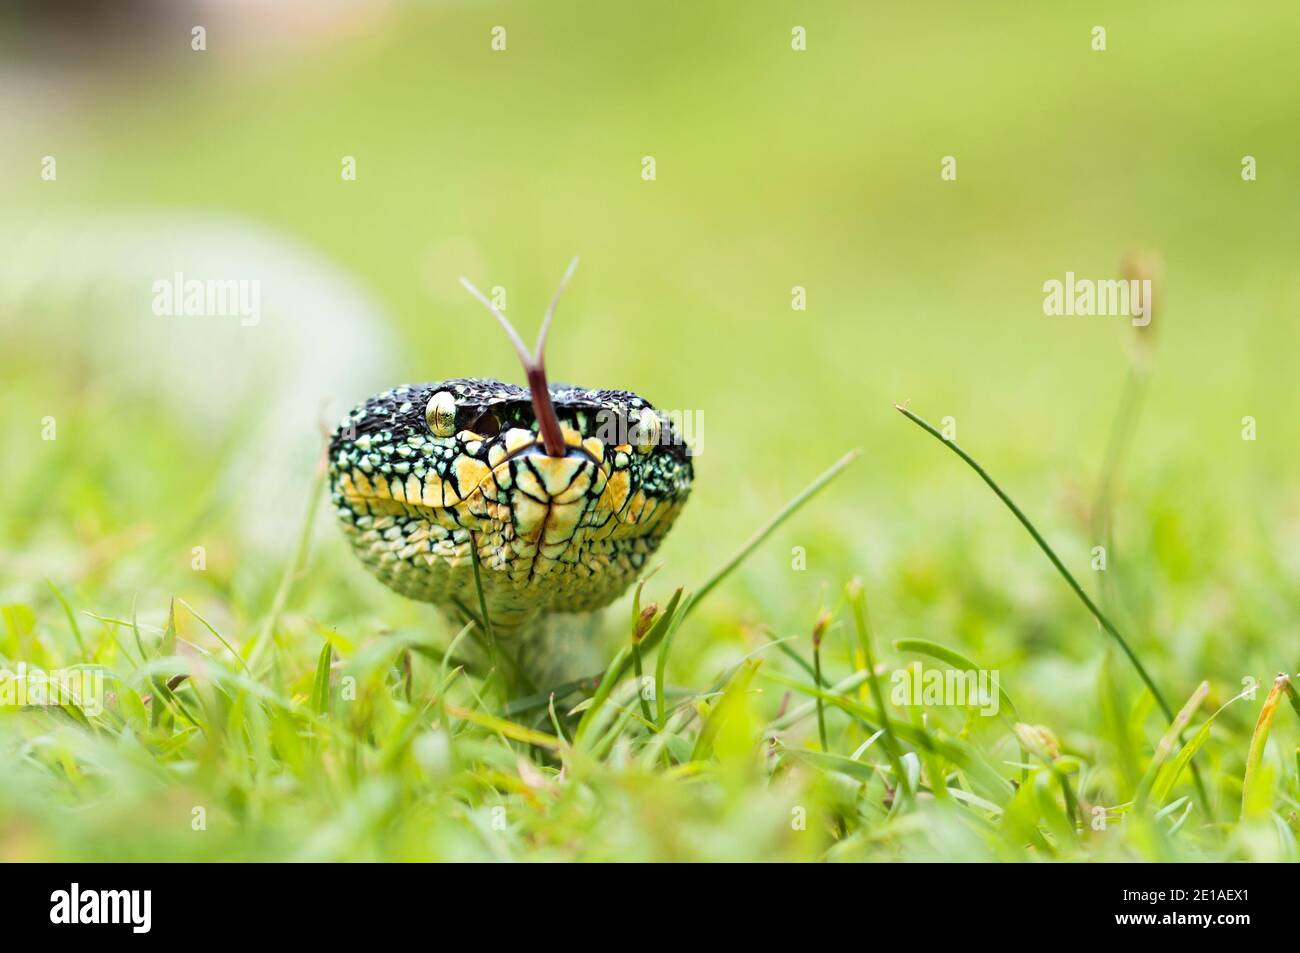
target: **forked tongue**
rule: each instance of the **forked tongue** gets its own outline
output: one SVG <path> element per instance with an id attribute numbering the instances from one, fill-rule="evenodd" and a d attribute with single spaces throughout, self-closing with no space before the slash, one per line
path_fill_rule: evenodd
<path id="1" fill-rule="evenodd" d="M 559 300 L 580 261 L 576 256 L 570 263 L 544 316 L 534 353 L 530 353 L 519 335 L 502 312 L 465 277 L 459 279 L 462 285 L 490 311 L 503 327 L 515 348 L 525 370 L 531 400 L 545 452 L 551 457 L 565 457 L 566 448 L 558 417 L 549 394 L 544 364 L 544 348 L 549 327 Z"/>

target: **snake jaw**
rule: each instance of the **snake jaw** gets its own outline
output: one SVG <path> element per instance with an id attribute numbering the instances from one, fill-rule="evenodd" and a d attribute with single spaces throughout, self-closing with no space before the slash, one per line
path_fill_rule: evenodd
<path id="1" fill-rule="evenodd" d="M 525 442 L 513 443 L 508 439 L 500 442 L 506 453 L 498 462 L 503 462 L 517 457 L 543 455 L 554 460 L 583 458 L 599 468 L 604 462 L 604 455 L 598 441 L 582 440 L 581 435 L 570 429 L 562 428 L 563 451 L 559 453 L 552 453 L 529 432 L 524 432 L 527 438 Z M 597 449 L 595 453 L 592 449 L 593 442 Z"/>

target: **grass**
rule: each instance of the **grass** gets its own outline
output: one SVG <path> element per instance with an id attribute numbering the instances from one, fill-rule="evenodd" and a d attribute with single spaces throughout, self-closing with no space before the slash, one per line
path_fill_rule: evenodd
<path id="1" fill-rule="evenodd" d="M 574 706 L 510 704 L 490 671 L 482 680 L 447 662 L 464 629 L 444 643 L 423 634 L 380 634 L 361 643 L 284 616 L 309 555 L 305 544 L 294 554 L 262 620 L 250 620 L 247 639 L 226 637 L 183 600 L 171 600 L 161 628 L 80 609 L 51 582 L 48 622 L 24 605 L 5 607 L 6 657 L 20 644 L 30 665 L 101 670 L 109 687 L 101 714 L 73 705 L 0 710 L 0 739 L 10 768 L 0 785 L 5 856 L 248 858 L 713 859 L 732 857 L 847 860 L 955 856 L 1009 859 L 1293 857 L 1296 779 L 1287 760 L 1267 755 L 1269 730 L 1292 684 L 1279 675 L 1251 732 L 1219 731 L 1218 763 L 1245 765 L 1239 774 L 1216 770 L 1209 799 L 1241 798 L 1241 819 L 1224 824 L 1182 792 L 1225 704 L 1184 743 L 1179 738 L 1212 688 L 1203 681 L 1175 718 L 1165 718 L 1149 685 L 1115 729 L 1141 739 L 1154 724 L 1162 737 L 1137 753 L 1141 781 L 1132 788 L 1106 766 L 1106 735 L 1063 742 L 1050 728 L 1025 723 L 1004 688 L 1002 718 L 981 717 L 976 698 L 959 705 L 893 698 L 881 674 L 901 671 L 910 653 L 961 671 L 978 667 L 962 653 L 928 640 L 900 640 L 881 658 L 867 621 L 865 586 L 851 579 L 838 611 L 820 613 L 808 642 L 766 641 L 694 686 L 664 684 L 674 640 L 697 635 L 687 618 L 709 592 L 842 470 L 851 457 L 835 465 L 773 518 L 691 596 L 675 591 L 662 610 L 635 597 L 631 632 L 590 695 Z M 823 660 L 822 646 L 841 612 L 851 615 L 857 651 Z M 646 701 L 642 651 L 656 649 L 654 713 Z M 106 824 L 137 824 L 130 839 L 108 837 Z M 998 490 L 1051 558 L 1052 551 L 1007 496 Z"/>

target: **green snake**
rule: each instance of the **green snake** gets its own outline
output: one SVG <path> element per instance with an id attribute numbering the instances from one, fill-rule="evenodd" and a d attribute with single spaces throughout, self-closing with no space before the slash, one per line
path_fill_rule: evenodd
<path id="1" fill-rule="evenodd" d="M 462 278 L 505 327 L 525 366 L 528 389 L 494 379 L 461 378 L 397 387 L 363 401 L 340 422 L 329 444 L 329 478 L 332 504 L 355 554 L 382 583 L 406 597 L 435 604 L 459 624 L 475 620 L 516 660 L 530 689 L 551 688 L 558 680 L 587 674 L 596 624 L 590 615 L 617 599 L 639 575 L 675 521 L 689 493 L 694 476 L 691 455 L 670 418 L 633 392 L 546 383 L 542 352 L 556 300 L 546 314 L 535 352 L 530 354 L 503 315 Z"/>

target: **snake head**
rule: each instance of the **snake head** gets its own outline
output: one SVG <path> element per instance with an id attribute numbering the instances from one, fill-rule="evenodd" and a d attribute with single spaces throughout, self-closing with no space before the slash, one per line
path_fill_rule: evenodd
<path id="1" fill-rule="evenodd" d="M 382 582 L 408 597 L 434 602 L 465 618 L 481 597 L 497 635 L 510 634 L 546 612 L 580 613 L 600 608 L 617 598 L 639 573 L 676 518 L 690 490 L 694 469 L 687 449 L 671 420 L 634 393 L 547 384 L 543 360 L 545 339 L 558 299 L 578 263 L 575 257 L 546 313 L 535 349 L 530 353 L 506 317 L 466 279 L 461 280 L 505 328 L 523 363 L 528 389 L 490 379 L 464 378 L 397 388 L 363 402 L 335 430 L 330 446 L 330 483 L 335 510 L 359 557 Z"/>
<path id="2" fill-rule="evenodd" d="M 582 612 L 605 606 L 624 592 L 668 531 L 688 496 L 693 476 L 692 459 L 672 420 L 632 392 L 549 385 L 547 396 L 563 441 L 559 454 L 545 444 L 530 390 L 496 380 L 464 378 L 395 388 L 361 403 L 335 430 L 330 445 L 330 482 L 333 504 L 358 556 L 382 582 L 404 595 L 450 607 L 478 605 L 472 564 L 476 553 L 494 628 L 508 632 L 543 612 Z"/>

